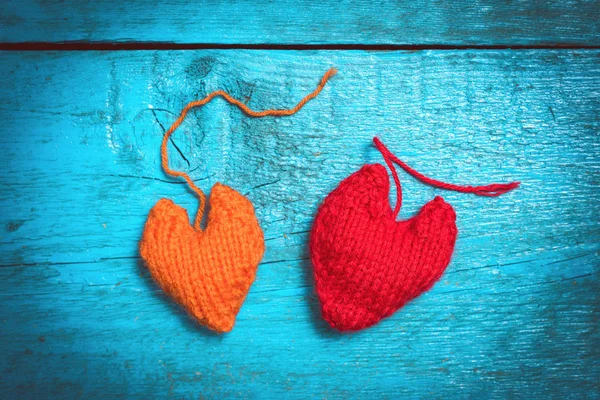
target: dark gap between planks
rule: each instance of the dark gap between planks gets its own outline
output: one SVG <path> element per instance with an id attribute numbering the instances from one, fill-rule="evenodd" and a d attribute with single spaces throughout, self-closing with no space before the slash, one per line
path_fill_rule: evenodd
<path id="1" fill-rule="evenodd" d="M 510 49 L 537 50 L 563 49 L 567 50 L 590 49 L 600 49 L 600 45 L 579 45 L 564 43 L 528 45 L 458 45 L 436 44 L 417 45 L 413 44 L 237 44 L 187 43 L 151 42 L 87 42 L 73 41 L 71 42 L 26 42 L 0 43 L 0 51 L 110 51 L 123 50 L 127 51 L 144 50 L 191 50 L 214 49 L 229 50 L 227 49 L 248 50 L 349 50 L 383 51 L 406 50 L 410 51 L 425 50 L 506 50 Z"/>

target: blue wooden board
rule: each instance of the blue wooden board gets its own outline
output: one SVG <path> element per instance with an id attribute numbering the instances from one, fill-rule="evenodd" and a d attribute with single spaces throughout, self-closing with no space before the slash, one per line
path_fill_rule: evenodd
<path id="1" fill-rule="evenodd" d="M 250 1 L 193 1 L 163 0 L 159 2 L 136 0 L 116 2 L 111 0 L 68 2 L 52 0 L 5 0 L 0 3 L 0 42 L 42 41 L 47 42 L 80 41 L 193 43 L 228 44 L 304 45 L 327 44 L 462 45 L 571 45 L 600 46 L 599 0 L 521 1 L 433 1 L 421 0 L 400 2 L 395 0 L 372 1 L 368 0 L 316 2 L 310 0 Z"/>
<path id="2" fill-rule="evenodd" d="M 600 369 L 600 228 L 600 140 L 600 51 L 502 51 L 427 51 L 405 52 L 313 51 L 62 52 L 0 53 L 0 70 L 5 78 L 0 96 L 2 172 L 0 179 L 0 299 L 0 390 L 8 398 L 58 397 L 62 398 L 166 397 L 185 398 L 396 398 L 400 396 L 452 398 L 598 398 Z M 520 180 L 523 187 L 494 200 L 432 189 L 401 173 L 405 203 L 400 217 L 407 218 L 436 195 L 441 195 L 457 209 L 459 235 L 453 260 L 438 285 L 382 323 L 356 334 L 338 334 L 320 319 L 306 242 L 317 206 L 338 182 L 363 164 L 383 161 L 370 142 L 375 134 L 415 169 L 438 179 L 470 184 Z M 197 201 L 181 182 L 171 180 L 160 170 L 159 145 L 164 130 L 187 102 L 222 87 L 257 109 L 290 106 L 312 89 L 330 65 L 340 69 L 319 97 L 292 118 L 249 119 L 220 99 L 193 113 L 173 137 L 185 158 L 171 148 L 173 166 L 189 172 L 207 192 L 217 180 L 245 193 L 253 202 L 266 237 L 267 251 L 233 332 L 218 336 L 198 326 L 164 295 L 150 279 L 138 255 L 137 246 L 148 211 L 159 198 L 167 196 L 194 213 Z"/>

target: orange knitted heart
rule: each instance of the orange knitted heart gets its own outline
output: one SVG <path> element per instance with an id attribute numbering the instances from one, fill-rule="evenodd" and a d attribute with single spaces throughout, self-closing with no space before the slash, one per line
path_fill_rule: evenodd
<path id="1" fill-rule="evenodd" d="M 152 209 L 146 224 L 140 246 L 140 252 L 154 278 L 165 292 L 185 308 L 200 323 L 217 332 L 229 332 L 232 328 L 237 314 L 254 280 L 258 265 L 264 253 L 264 244 L 263 233 L 256 218 L 252 204 L 248 199 L 229 187 L 218 183 L 213 187 L 209 200 L 210 209 L 206 230 L 197 230 L 190 225 L 186 210 L 178 206 L 168 199 L 161 199 Z"/>
<path id="2" fill-rule="evenodd" d="M 317 96 L 336 70 L 332 68 L 324 75 L 316 89 L 291 109 L 274 109 L 255 111 L 242 102 L 219 90 L 211 93 L 201 100 L 189 102 L 177 119 L 164 134 L 161 146 L 161 166 L 168 175 L 184 178 L 190 188 L 199 197 L 199 205 L 193 227 L 189 223 L 187 212 L 167 199 L 162 199 L 151 209 L 140 244 L 140 252 L 153 277 L 167 294 L 184 307 L 200 323 L 217 332 L 226 332 L 232 329 L 237 314 L 254 280 L 257 268 L 265 249 L 263 234 L 255 215 L 251 202 L 233 189 L 217 183 L 213 188 L 209 200 L 211 209 L 205 231 L 201 227 L 206 197 L 186 172 L 172 170 L 169 166 L 167 146 L 172 133 L 181 125 L 190 109 L 204 105 L 217 97 L 222 97 L 251 117 L 288 116 L 295 114 L 309 101 Z"/>

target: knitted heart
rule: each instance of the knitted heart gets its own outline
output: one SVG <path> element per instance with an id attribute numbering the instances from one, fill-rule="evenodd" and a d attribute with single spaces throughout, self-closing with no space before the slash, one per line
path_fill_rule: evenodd
<path id="1" fill-rule="evenodd" d="M 396 221 L 402 198 L 400 183 L 393 165 L 393 161 L 421 180 L 438 187 L 486 196 L 497 196 L 518 186 L 518 182 L 475 187 L 463 187 L 432 180 L 413 170 L 388 151 L 376 137 L 375 143 L 391 170 L 397 187 L 397 203 L 393 213 L 389 203 L 390 185 L 386 169 L 380 164 L 366 165 L 340 183 L 338 187 L 328 195 L 319 209 L 311 232 L 310 249 L 317 291 L 321 304 L 322 315 L 331 326 L 342 331 L 364 329 L 392 314 L 408 302 L 431 288 L 444 272 L 450 261 L 457 235 L 455 212 L 451 206 L 438 196 L 424 206 L 416 216 L 404 221 Z"/>
<path id="2" fill-rule="evenodd" d="M 321 302 L 323 316 L 332 326 L 340 330 L 358 330 L 369 326 L 390 315 L 410 300 L 429 289 L 442 274 L 449 263 L 457 233 L 454 210 L 440 196 L 425 205 L 417 216 L 405 221 L 396 221 L 389 203 L 389 182 L 387 172 L 381 164 L 365 166 L 344 180 L 325 200 L 319 210 L 312 231 L 310 244 L 317 291 Z"/>
<path id="3" fill-rule="evenodd" d="M 251 117 L 288 116 L 295 114 L 308 102 L 319 94 L 328 80 L 337 71 L 332 68 L 324 75 L 316 89 L 291 109 L 274 109 L 259 111 L 252 110 L 244 103 L 219 90 L 211 93 L 201 100 L 189 102 L 177 119 L 164 134 L 161 146 L 161 164 L 165 172 L 171 176 L 183 178 L 200 200 L 193 227 L 189 223 L 187 212 L 167 199 L 162 199 L 151 209 L 140 244 L 140 253 L 152 275 L 164 291 L 180 304 L 200 323 L 217 332 L 226 332 L 232 329 L 237 314 L 254 280 L 257 268 L 265 249 L 263 235 L 255 216 L 253 207 L 249 200 L 231 188 L 220 184 L 215 184 L 209 199 L 211 209 L 205 231 L 201 227 L 206 197 L 203 192 L 185 172 L 172 170 L 169 166 L 167 146 L 171 136 L 184 120 L 191 108 L 200 107 L 217 97 L 222 97 Z"/>
<path id="4" fill-rule="evenodd" d="M 190 225 L 187 211 L 176 205 L 169 199 L 162 199 L 151 209 L 140 244 L 140 252 L 154 278 L 165 292 L 186 309 L 198 322 L 217 332 L 226 332 L 232 329 L 237 314 L 254 280 L 258 265 L 264 253 L 264 244 L 263 233 L 255 216 L 254 209 L 249 200 L 228 186 L 216 184 L 213 188 L 209 198 L 210 209 L 206 230 L 197 230 Z"/>

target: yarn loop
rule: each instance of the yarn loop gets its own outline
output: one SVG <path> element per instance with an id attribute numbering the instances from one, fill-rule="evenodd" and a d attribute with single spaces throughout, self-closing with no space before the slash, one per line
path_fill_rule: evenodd
<path id="1" fill-rule="evenodd" d="M 401 207 L 402 197 L 401 185 L 395 168 L 393 163 L 397 164 L 412 176 L 416 178 L 424 183 L 434 187 L 454 191 L 465 193 L 471 193 L 479 196 L 496 197 L 508 192 L 518 187 L 520 182 L 513 182 L 505 184 L 497 184 L 497 183 L 481 186 L 467 186 L 451 184 L 430 178 L 422 174 L 410 167 L 396 156 L 388 150 L 388 148 L 382 143 L 378 137 L 374 137 L 373 142 L 382 155 L 393 176 L 397 191 L 397 200 L 394 212 L 394 215 L 397 216 Z"/>
<path id="2" fill-rule="evenodd" d="M 304 107 L 307 102 L 318 96 L 329 79 L 338 72 L 335 68 L 330 68 L 322 78 L 316 89 L 305 97 L 293 107 L 289 109 L 270 109 L 259 111 L 252 110 L 244 103 L 239 100 L 234 98 L 226 92 L 222 90 L 218 90 L 211 93 L 202 99 L 190 102 L 184 108 L 177 119 L 164 134 L 161 146 L 161 153 L 162 167 L 165 172 L 172 176 L 184 178 L 192 190 L 197 196 L 200 202 L 193 226 L 200 231 L 206 200 L 206 196 L 202 191 L 185 172 L 172 170 L 169 166 L 168 157 L 168 142 L 170 137 L 185 119 L 189 111 L 194 108 L 201 107 L 217 97 L 221 97 L 231 104 L 239 108 L 248 116 L 258 118 L 268 116 L 289 116 L 294 114 Z"/>

